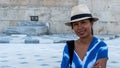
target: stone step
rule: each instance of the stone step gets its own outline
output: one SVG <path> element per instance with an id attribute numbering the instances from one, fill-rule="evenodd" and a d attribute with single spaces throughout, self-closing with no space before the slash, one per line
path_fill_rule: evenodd
<path id="1" fill-rule="evenodd" d="M 35 36 L 29 36 L 22 34 L 23 35 L 17 34 L 19 35 L 15 34 L 14 35 L 8 36 L 0 36 L 0 43 L 13 43 L 18 44 L 16 43 L 21 44 L 47 44 L 60 43 L 64 43 L 69 40 L 74 40 L 78 38 L 72 35 L 63 35 L 65 36 L 61 35 L 55 35 L 57 36 L 53 35 L 49 35 Z M 119 37 L 120 37 L 120 35 L 103 35 L 105 36 L 101 35 L 103 36 L 99 35 L 94 35 L 97 37 L 102 40 L 106 40 L 104 41 L 109 40 L 115 39 Z"/>
<path id="2" fill-rule="evenodd" d="M 29 22 L 21 22 L 16 26 L 10 27 L 6 29 L 3 33 L 8 34 L 6 35 L 19 34 L 23 34 L 36 36 L 39 35 L 48 34 L 48 26 L 45 25 L 45 23 Z"/>

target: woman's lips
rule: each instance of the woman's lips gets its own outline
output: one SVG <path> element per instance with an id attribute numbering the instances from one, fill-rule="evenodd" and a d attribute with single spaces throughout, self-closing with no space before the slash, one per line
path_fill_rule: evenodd
<path id="1" fill-rule="evenodd" d="M 85 34 L 85 30 L 82 30 L 78 31 L 79 35 L 84 35 Z"/>

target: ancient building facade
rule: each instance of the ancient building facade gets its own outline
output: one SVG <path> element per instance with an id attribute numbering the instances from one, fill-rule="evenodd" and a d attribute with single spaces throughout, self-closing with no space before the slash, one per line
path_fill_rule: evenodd
<path id="1" fill-rule="evenodd" d="M 79 0 L 79 3 L 83 3 L 84 2 L 85 3 L 90 7 L 93 14 L 93 15 L 98 17 L 99 19 L 99 21 L 94 24 L 94 30 L 95 34 L 120 34 L 120 29 L 119 31 L 120 27 L 120 21 L 119 23 L 120 19 L 120 6 L 119 8 L 120 4 L 120 1 L 116 0 Z"/>
<path id="2" fill-rule="evenodd" d="M 24 21 L 31 22 L 30 20 L 30 16 L 38 16 L 39 20 L 37 21 L 42 22 L 44 22 L 48 24 L 49 29 L 49 33 L 71 33 L 73 32 L 70 27 L 65 26 L 64 23 L 70 20 L 70 13 L 72 6 L 79 5 L 77 4 L 83 3 L 87 4 L 89 7 L 94 16 L 99 17 L 99 21 L 97 21 L 94 25 L 94 33 L 97 34 L 120 34 L 120 22 L 119 24 L 120 18 L 120 1 L 118 0 L 0 0 L 0 33 L 1 33 L 6 29 L 10 27 L 12 27 L 16 26 L 19 22 Z"/>

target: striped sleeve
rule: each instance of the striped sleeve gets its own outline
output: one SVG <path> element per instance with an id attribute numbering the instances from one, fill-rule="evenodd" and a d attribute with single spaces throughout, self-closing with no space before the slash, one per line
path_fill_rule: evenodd
<path id="1" fill-rule="evenodd" d="M 107 44 L 105 44 L 102 40 L 99 45 L 101 46 L 98 52 L 97 60 L 101 59 L 102 58 L 107 58 L 108 60 L 108 49 Z"/>
<path id="2" fill-rule="evenodd" d="M 68 50 L 68 46 L 67 45 L 64 47 L 62 60 L 61 64 L 61 68 L 67 68 L 69 65 L 69 57 Z"/>

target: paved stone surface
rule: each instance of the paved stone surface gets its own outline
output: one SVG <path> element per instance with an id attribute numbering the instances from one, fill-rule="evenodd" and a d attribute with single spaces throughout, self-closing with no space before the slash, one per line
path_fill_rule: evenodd
<path id="1" fill-rule="evenodd" d="M 61 58 L 62 60 L 62 54 L 63 48 L 65 44 L 66 43 L 43 43 L 39 44 L 33 43 L 34 44 L 29 43 L 25 44 L 26 43 L 16 43 L 18 44 L 14 43 L 0 43 L 0 68 L 60 68 Z M 107 66 L 107 68 L 120 68 L 120 61 L 119 63 L 120 57 L 119 59 L 120 55 L 120 50 L 119 52 L 120 46 L 119 47 L 120 41 L 119 43 L 120 39 L 119 37 L 118 37 L 116 38 L 111 39 L 107 39 L 104 41 L 108 44 L 109 50 L 109 58 Z M 44 36 L 45 39 L 48 36 Z M 56 36 L 53 37 L 56 38 Z M 33 37 L 36 38 L 38 37 Z M 49 38 L 50 40 L 50 37 Z"/>
<path id="2" fill-rule="evenodd" d="M 0 68 L 60 68 L 61 57 L 64 44 L 0 44 Z"/>
<path id="3" fill-rule="evenodd" d="M 35 36 L 31 36 L 23 34 L 13 34 L 11 35 L 0 35 L 0 43 L 13 43 L 20 44 L 18 43 L 22 44 L 20 43 L 30 44 L 28 43 L 35 44 L 41 44 L 45 43 L 43 44 L 50 43 L 48 44 L 55 43 L 63 43 L 67 41 L 68 40 L 74 40 L 78 38 L 76 35 L 72 34 L 60 34 L 46 35 Z M 94 35 L 97 37 L 101 39 L 102 40 L 110 40 L 120 37 L 120 35 Z"/>

